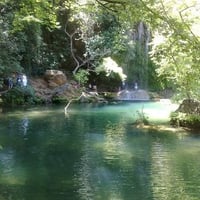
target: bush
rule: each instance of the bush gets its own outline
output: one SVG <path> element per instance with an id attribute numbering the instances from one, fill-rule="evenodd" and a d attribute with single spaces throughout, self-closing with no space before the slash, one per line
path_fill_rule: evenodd
<path id="1" fill-rule="evenodd" d="M 180 112 L 173 112 L 172 114 L 171 112 L 170 121 L 171 125 L 176 126 L 186 127 L 188 128 L 195 129 L 199 129 L 200 127 L 200 115 L 196 114 L 188 114 Z"/>
<path id="2" fill-rule="evenodd" d="M 136 125 L 149 125 L 149 121 L 148 118 L 143 111 L 143 108 L 141 111 L 137 111 L 137 118 L 135 122 Z"/>
<path id="3" fill-rule="evenodd" d="M 86 83 L 88 80 L 88 76 L 89 74 L 87 70 L 81 69 L 74 75 L 75 80 L 81 85 L 87 84 Z"/>
<path id="4" fill-rule="evenodd" d="M 11 89 L 7 92 L 2 95 L 2 100 L 4 105 L 16 105 L 33 104 L 35 101 L 35 97 L 33 88 L 31 86 L 23 87 L 18 87 L 18 86 Z"/>

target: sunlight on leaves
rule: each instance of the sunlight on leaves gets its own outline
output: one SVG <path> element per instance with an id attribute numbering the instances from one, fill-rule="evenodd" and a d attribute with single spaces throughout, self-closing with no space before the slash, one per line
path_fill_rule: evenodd
<path id="1" fill-rule="evenodd" d="M 111 57 L 106 57 L 108 58 L 104 58 L 103 61 L 102 65 L 96 70 L 102 71 L 100 70 L 105 70 L 107 74 L 108 77 L 111 73 L 111 72 L 115 72 L 115 73 L 119 74 L 119 75 L 121 79 L 121 80 L 125 80 L 127 76 L 123 73 L 123 69 L 119 66 L 118 65 Z"/>

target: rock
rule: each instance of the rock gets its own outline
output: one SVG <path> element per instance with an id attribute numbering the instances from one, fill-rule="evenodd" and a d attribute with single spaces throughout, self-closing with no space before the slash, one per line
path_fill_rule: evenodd
<path id="1" fill-rule="evenodd" d="M 58 70 L 46 70 L 45 75 L 45 79 L 48 83 L 48 86 L 51 88 L 55 88 L 64 84 L 68 81 L 67 80 L 66 76 L 62 71 Z"/>
<path id="2" fill-rule="evenodd" d="M 184 127 L 186 128 L 199 130 L 200 128 L 200 102 L 196 100 L 192 99 L 185 99 L 180 105 L 178 109 L 174 112 L 171 114 L 171 118 L 170 121 L 171 125 L 176 126 Z"/>
<path id="3" fill-rule="evenodd" d="M 48 87 L 52 89 L 54 89 L 60 86 L 60 85 L 56 83 L 53 81 L 48 81 Z"/>
<path id="4" fill-rule="evenodd" d="M 39 78 L 30 78 L 30 84 L 33 88 L 35 93 L 35 96 L 42 102 L 46 103 L 50 103 L 56 99 L 61 99 L 65 101 L 66 101 L 71 98 L 74 97 L 78 96 L 80 93 L 79 89 L 76 88 L 71 85 L 72 84 L 66 83 L 60 86 L 53 82 L 49 82 L 49 84 L 46 79 L 43 78 L 45 77 L 41 77 Z M 54 87 L 56 88 L 53 88 Z"/>
<path id="5" fill-rule="evenodd" d="M 177 108 L 176 112 L 180 112 L 190 114 L 196 114 L 200 115 L 200 101 L 199 101 L 192 99 L 185 99 L 180 105 L 178 109 Z"/>

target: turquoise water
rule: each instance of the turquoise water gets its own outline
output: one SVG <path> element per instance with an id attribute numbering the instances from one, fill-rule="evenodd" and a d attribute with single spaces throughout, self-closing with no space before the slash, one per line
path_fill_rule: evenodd
<path id="1" fill-rule="evenodd" d="M 121 200 L 200 200 L 200 136 L 196 132 L 188 134 L 181 131 L 176 133 L 172 133 L 165 131 L 161 132 L 135 129 L 132 123 L 137 117 L 137 111 L 142 110 L 148 116 L 152 123 L 164 123 L 169 115 L 169 109 L 175 109 L 175 107 L 167 104 L 155 103 L 123 103 L 125 104 L 107 105 L 92 105 L 88 104 L 80 105 L 70 105 L 68 115 L 64 116 L 64 107 L 37 107 L 33 108 L 4 111 L 0 114 L 0 200 Z"/>

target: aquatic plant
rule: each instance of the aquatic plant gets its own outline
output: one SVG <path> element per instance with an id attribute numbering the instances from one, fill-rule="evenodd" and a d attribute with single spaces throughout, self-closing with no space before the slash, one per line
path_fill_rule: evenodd
<path id="1" fill-rule="evenodd" d="M 136 125 L 149 125 L 149 121 L 147 116 L 145 114 L 143 110 L 143 107 L 142 110 L 137 110 L 136 113 L 137 116 L 135 117 L 137 118 L 135 122 Z"/>

